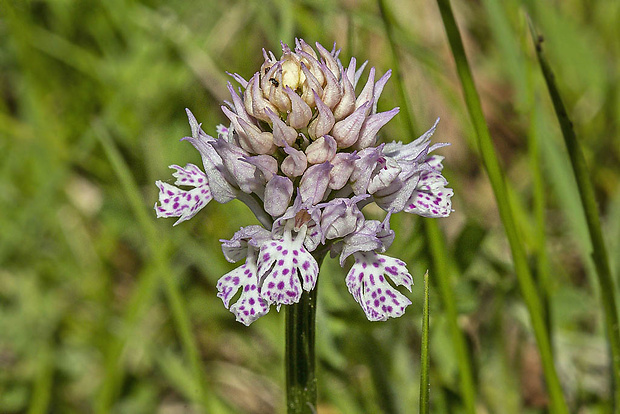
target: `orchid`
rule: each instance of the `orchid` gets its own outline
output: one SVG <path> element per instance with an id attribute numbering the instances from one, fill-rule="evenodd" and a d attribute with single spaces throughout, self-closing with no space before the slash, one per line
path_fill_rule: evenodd
<path id="1" fill-rule="evenodd" d="M 175 225 L 191 218 L 212 200 L 223 204 L 235 199 L 246 203 L 261 224 L 241 228 L 230 240 L 221 240 L 225 258 L 231 262 L 245 261 L 241 266 L 222 276 L 217 285 L 218 295 L 240 323 L 249 325 L 269 312 L 270 307 L 297 304 L 305 291 L 312 291 L 317 283 L 320 262 L 328 251 L 343 267 L 352 261 L 345 280 L 349 291 L 371 321 L 382 321 L 402 315 L 411 301 L 394 286 L 403 286 L 410 291 L 414 280 L 403 261 L 384 255 L 395 238 L 389 222 L 391 215 L 402 211 L 428 217 L 447 217 L 451 212 L 451 198 L 453 194 L 441 172 L 443 157 L 428 154 L 446 144 L 430 144 L 436 125 L 412 143 L 395 142 L 378 144 L 378 132 L 398 113 L 399 108 L 379 113 L 377 103 L 392 71 L 375 80 L 376 70 L 372 67 L 360 93 L 355 92 L 367 63 L 358 66 L 355 57 L 345 67 L 339 59 L 339 49 L 328 50 L 316 42 L 316 50 L 299 38 L 294 49 L 282 43 L 282 55 L 278 60 L 273 53 L 263 50 L 264 64 L 248 81 L 238 74 L 231 75 L 239 86 L 227 83 L 232 99 L 221 108 L 231 125 L 218 125 L 215 138 L 206 134 L 191 112 L 187 109 L 192 135 L 186 138 L 201 154 L 204 172 L 196 165 L 174 166 L 175 185 L 158 181 L 159 203 L 154 206 L 158 217 L 179 217 Z M 367 220 L 362 211 L 363 207 L 373 202 L 387 212 L 384 221 Z"/>

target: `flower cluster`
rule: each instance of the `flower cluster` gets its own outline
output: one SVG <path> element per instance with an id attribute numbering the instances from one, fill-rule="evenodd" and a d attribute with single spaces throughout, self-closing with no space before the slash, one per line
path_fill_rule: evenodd
<path id="1" fill-rule="evenodd" d="M 159 203 L 154 206 L 158 217 L 180 217 L 176 224 L 192 217 L 213 199 L 222 204 L 237 198 L 249 206 L 261 224 L 242 228 L 229 240 L 222 240 L 223 253 L 229 262 L 245 259 L 245 263 L 222 277 L 217 283 L 218 295 L 240 322 L 248 325 L 268 312 L 271 306 L 289 305 L 299 301 L 303 290 L 310 291 L 315 287 L 319 271 L 316 254 L 329 251 L 334 258 L 339 255 L 341 267 L 351 255 L 354 261 L 346 277 L 346 285 L 369 319 L 375 321 L 401 316 L 411 302 L 393 286 L 401 285 L 411 291 L 413 280 L 403 261 L 384 255 L 395 238 L 388 221 L 393 213 L 403 211 L 427 217 L 444 217 L 450 215 L 452 190 L 441 173 L 443 157 L 428 153 L 446 144 L 429 144 L 437 124 L 411 144 L 396 142 L 377 144 L 377 132 L 398 113 L 399 108 L 377 113 L 377 102 L 390 75 L 390 70 L 375 82 L 375 68 L 371 68 L 366 82 L 359 93 L 354 92 L 367 62 L 358 67 L 354 57 L 345 68 L 338 58 L 339 50 L 329 51 L 317 43 L 317 52 L 300 38 L 293 51 L 283 43 L 281 59 L 263 50 L 264 64 L 248 81 L 237 74 L 231 75 L 240 86 L 237 90 L 229 83 L 231 100 L 221 107 L 231 125 L 218 125 L 216 138 L 207 135 L 188 109 L 192 137 L 185 137 L 201 154 L 205 172 L 191 163 L 184 167 L 173 165 L 175 186 L 159 181 Z M 360 210 L 372 201 L 388 213 L 383 221 L 367 220 Z"/>

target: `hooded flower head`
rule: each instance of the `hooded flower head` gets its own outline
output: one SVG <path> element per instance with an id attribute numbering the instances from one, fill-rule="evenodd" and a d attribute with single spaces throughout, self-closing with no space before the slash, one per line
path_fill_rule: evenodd
<path id="1" fill-rule="evenodd" d="M 227 84 L 232 97 L 221 109 L 231 125 L 217 125 L 215 138 L 206 134 L 188 109 L 192 137 L 185 137 L 201 154 L 205 172 L 193 164 L 182 167 L 173 164 L 175 185 L 158 181 L 159 201 L 155 208 L 158 217 L 180 217 L 176 224 L 191 218 L 212 200 L 222 203 L 237 199 L 248 205 L 261 224 L 242 228 L 229 240 L 222 240 L 223 255 L 232 263 L 245 259 L 244 264 L 223 276 L 217 283 L 218 295 L 240 322 L 248 325 L 268 312 L 271 305 L 280 306 L 298 302 L 303 292 L 313 290 L 320 272 L 316 257 L 326 251 L 339 258 L 342 267 L 352 255 L 353 262 L 346 278 L 346 285 L 369 319 L 375 321 L 401 316 L 411 301 L 394 287 L 401 285 L 410 290 L 414 281 L 402 260 L 383 255 L 395 238 L 388 221 L 393 213 L 403 211 L 427 217 L 447 217 L 450 213 L 452 191 L 441 173 L 443 157 L 428 154 L 445 144 L 429 144 L 438 122 L 429 131 L 411 143 L 394 142 L 377 145 L 377 135 L 380 129 L 398 113 L 399 108 L 377 113 L 377 102 L 392 71 L 376 79 L 375 67 L 370 69 L 365 81 L 360 82 L 367 62 L 359 66 L 353 57 L 345 67 L 339 59 L 339 49 L 328 50 L 317 43 L 315 49 L 299 38 L 294 49 L 283 43 L 281 58 L 263 50 L 264 64 L 248 81 L 238 74 L 231 75 L 238 85 Z M 361 209 L 372 201 L 387 212 L 384 221 L 366 220 Z"/>

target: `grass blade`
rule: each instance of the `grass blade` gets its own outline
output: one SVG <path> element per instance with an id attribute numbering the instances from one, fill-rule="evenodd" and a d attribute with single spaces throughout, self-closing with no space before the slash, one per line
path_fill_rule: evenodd
<path id="1" fill-rule="evenodd" d="M 463 90 L 468 110 L 475 129 L 482 159 L 493 189 L 499 212 L 510 246 L 516 274 L 523 297 L 527 307 L 540 354 L 551 403 L 551 411 L 555 413 L 569 413 L 554 364 L 549 336 L 545 324 L 543 307 L 532 276 L 529 269 L 524 248 L 518 234 L 514 215 L 510 205 L 503 173 L 491 139 L 490 133 L 483 114 L 479 97 L 475 86 L 458 27 L 455 20 L 449 0 L 437 0 L 437 1 Z"/>
<path id="2" fill-rule="evenodd" d="M 436 275 L 436 281 L 446 315 L 458 363 L 460 378 L 460 389 L 464 403 L 466 412 L 470 414 L 476 414 L 475 402 L 476 398 L 476 393 L 471 362 L 464 336 L 458 324 L 458 313 L 456 307 L 457 300 L 456 300 L 452 286 L 450 282 L 448 265 L 450 261 L 448 255 L 445 243 L 437 222 L 435 219 L 429 219 L 424 221 L 427 236 L 433 263 L 434 274 Z"/>
<path id="3" fill-rule="evenodd" d="M 530 30 L 535 43 L 536 54 L 558 119 L 569 155 L 574 175 L 578 186 L 581 202 L 583 206 L 593 250 L 592 256 L 596 269 L 600 287 L 601 297 L 612 358 L 612 371 L 614 387 L 613 391 L 615 412 L 620 413 L 620 331 L 617 307 L 615 297 L 615 289 L 605 243 L 603 237 L 599 215 L 595 197 L 584 155 L 555 82 L 554 76 L 542 50 L 543 37 L 538 35 L 530 21 Z"/>
<path id="4" fill-rule="evenodd" d="M 429 280 L 428 269 L 424 276 L 424 298 L 423 311 L 422 334 L 421 357 L 420 386 L 420 406 L 419 410 L 420 414 L 429 414 L 430 392 L 429 370 L 430 366 L 429 347 Z"/>

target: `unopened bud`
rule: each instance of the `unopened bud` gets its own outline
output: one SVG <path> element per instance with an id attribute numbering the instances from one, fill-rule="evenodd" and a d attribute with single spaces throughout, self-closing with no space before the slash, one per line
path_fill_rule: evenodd
<path id="1" fill-rule="evenodd" d="M 311 144 L 307 147 L 305 151 L 308 163 L 313 164 L 318 164 L 322 163 L 326 161 L 331 161 L 336 154 L 337 146 L 336 141 L 332 137 L 328 135 L 324 135 L 316 140 Z"/>

